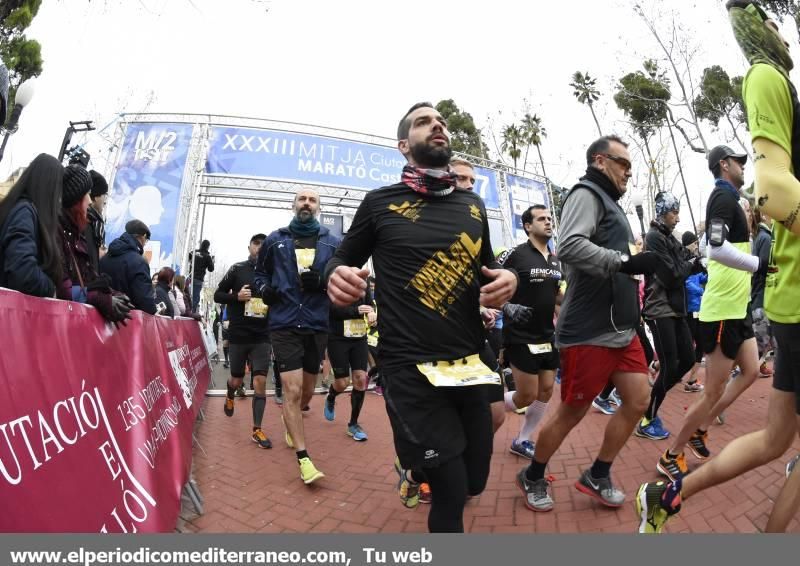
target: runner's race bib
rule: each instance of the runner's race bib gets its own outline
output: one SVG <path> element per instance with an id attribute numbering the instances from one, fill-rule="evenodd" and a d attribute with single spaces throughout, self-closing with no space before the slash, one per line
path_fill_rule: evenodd
<path id="1" fill-rule="evenodd" d="M 365 336 L 367 332 L 367 325 L 363 319 L 346 319 L 343 321 L 344 330 L 343 335 L 348 338 L 360 338 Z"/>
<path id="2" fill-rule="evenodd" d="M 244 317 L 261 318 L 266 318 L 268 310 L 268 306 L 264 304 L 262 298 L 252 298 L 245 303 L 244 308 Z"/>
<path id="3" fill-rule="evenodd" d="M 315 249 L 311 248 L 307 249 L 296 249 L 295 252 L 297 260 L 298 272 L 301 273 L 310 269 L 313 263 L 315 256 Z"/>
<path id="4" fill-rule="evenodd" d="M 378 335 L 374 334 L 368 334 L 367 339 L 368 346 L 372 347 L 376 347 L 378 346 L 378 342 L 379 340 Z"/>
<path id="5" fill-rule="evenodd" d="M 481 362 L 478 354 L 474 354 L 464 358 L 452 361 L 441 361 L 418 364 L 417 368 L 428 380 L 434 387 L 458 387 L 489 384 L 494 385 L 500 385 L 500 377 L 494 372 Z"/>
<path id="6" fill-rule="evenodd" d="M 548 353 L 552 352 L 552 343 L 545 343 L 543 344 L 528 344 L 528 348 L 531 354 L 535 355 Z"/>

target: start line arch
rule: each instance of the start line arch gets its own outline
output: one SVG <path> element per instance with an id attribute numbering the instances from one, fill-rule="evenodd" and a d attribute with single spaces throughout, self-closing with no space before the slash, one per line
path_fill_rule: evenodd
<path id="1" fill-rule="evenodd" d="M 145 254 L 157 260 L 150 265 L 172 265 L 178 272 L 189 273 L 188 253 L 202 240 L 205 211 L 208 205 L 281 209 L 291 209 L 294 193 L 301 188 L 313 188 L 319 192 L 325 220 L 345 233 L 364 195 L 370 190 L 397 182 L 405 162 L 393 139 L 346 130 L 274 120 L 215 115 L 166 113 L 121 114 L 115 133 L 113 168 L 109 175 L 111 188 L 107 208 L 107 234 L 109 241 L 122 233 L 127 220 L 138 218 L 150 226 L 152 237 Z M 487 209 L 493 245 L 511 246 L 525 239 L 519 215 L 533 203 L 549 205 L 551 201 L 546 178 L 525 172 L 513 174 L 504 165 L 474 156 L 456 154 L 475 165 L 477 178 L 475 190 L 483 199 Z"/>

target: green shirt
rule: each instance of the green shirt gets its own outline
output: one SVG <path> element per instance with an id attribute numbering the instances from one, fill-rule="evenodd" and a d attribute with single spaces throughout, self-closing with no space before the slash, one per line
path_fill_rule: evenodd
<path id="1" fill-rule="evenodd" d="M 790 155 L 793 123 L 793 105 L 788 82 L 777 70 L 767 64 L 756 64 L 749 69 L 743 84 L 743 98 L 745 102 L 749 127 L 752 139 L 765 138 L 779 145 Z M 767 275 L 765 297 L 765 310 L 769 319 L 781 323 L 800 323 L 800 239 L 778 223 L 774 223 L 774 241 L 772 251 L 772 262 L 778 266 L 778 273 Z"/>

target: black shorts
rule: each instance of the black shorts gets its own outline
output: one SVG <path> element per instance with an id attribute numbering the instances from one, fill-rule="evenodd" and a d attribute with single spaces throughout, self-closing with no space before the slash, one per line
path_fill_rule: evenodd
<path id="1" fill-rule="evenodd" d="M 305 332 L 292 329 L 271 331 L 271 336 L 273 349 L 278 369 L 280 373 L 296 370 L 302 368 L 304 372 L 315 374 L 319 373 L 327 342 L 327 333 L 309 331 Z"/>
<path id="2" fill-rule="evenodd" d="M 687 323 L 693 340 L 694 348 L 695 363 L 701 363 L 704 355 L 701 337 L 699 330 L 700 323 L 698 318 L 695 318 L 694 313 L 689 313 L 686 318 Z"/>
<path id="3" fill-rule="evenodd" d="M 368 348 L 366 338 L 335 338 L 329 337 L 327 348 L 328 356 L 336 379 L 349 377 L 351 371 L 357 370 L 366 371 L 368 364 Z"/>
<path id="4" fill-rule="evenodd" d="M 776 354 L 774 366 L 773 387 L 780 391 L 795 393 L 796 401 L 796 412 L 800 416 L 800 323 L 790 324 L 771 322 L 772 332 L 776 345 Z"/>
<path id="5" fill-rule="evenodd" d="M 434 387 L 415 366 L 385 368 L 382 373 L 384 384 L 384 397 L 394 439 L 396 453 L 403 468 L 416 469 L 436 467 L 462 455 L 469 444 L 471 450 L 477 450 L 487 458 L 491 458 L 493 437 L 491 414 L 483 385 L 456 387 Z"/>
<path id="6" fill-rule="evenodd" d="M 722 352 L 726 358 L 733 360 L 735 359 L 742 344 L 747 340 L 755 337 L 749 312 L 744 319 L 737 319 L 709 322 L 699 321 L 697 333 L 700 339 L 704 353 L 709 354 L 715 350 L 716 346 L 720 345 Z"/>
<path id="7" fill-rule="evenodd" d="M 229 329 L 223 327 L 221 332 L 222 334 L 222 340 L 224 341 L 228 341 L 229 339 Z"/>
<path id="8" fill-rule="evenodd" d="M 559 353 L 556 347 L 552 345 L 552 351 L 540 354 L 532 354 L 527 344 L 510 344 L 505 346 L 504 351 L 504 360 L 521 371 L 530 374 L 537 374 L 543 370 L 557 370 L 560 366 L 560 360 Z"/>
<path id="9" fill-rule="evenodd" d="M 258 343 L 245 343 L 247 344 L 233 343 L 229 344 L 229 356 L 231 375 L 234 378 L 241 378 L 245 377 L 246 361 L 250 360 L 253 375 L 267 376 L 271 357 L 271 348 L 269 342 L 260 342 Z"/>

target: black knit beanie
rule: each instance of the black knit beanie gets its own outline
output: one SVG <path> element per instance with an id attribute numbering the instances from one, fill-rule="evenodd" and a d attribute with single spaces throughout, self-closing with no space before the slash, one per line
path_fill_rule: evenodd
<path id="1" fill-rule="evenodd" d="M 92 181 L 92 188 L 90 194 L 91 198 L 93 199 L 103 195 L 107 194 L 109 190 L 108 184 L 105 178 L 101 174 L 94 170 L 89 171 Z"/>
<path id="2" fill-rule="evenodd" d="M 77 165 L 68 165 L 64 171 L 62 197 L 62 208 L 69 209 L 80 201 L 85 195 L 91 191 L 93 185 L 91 176 L 87 170 L 81 166 Z"/>

